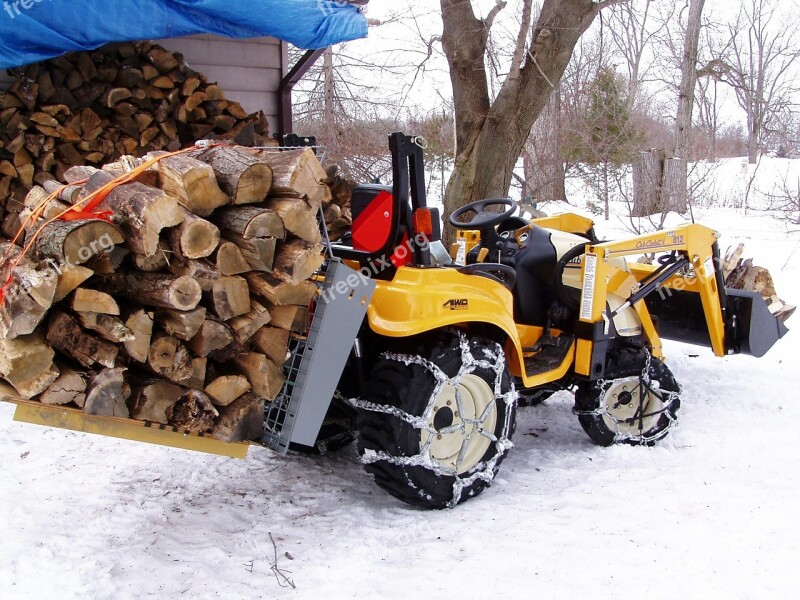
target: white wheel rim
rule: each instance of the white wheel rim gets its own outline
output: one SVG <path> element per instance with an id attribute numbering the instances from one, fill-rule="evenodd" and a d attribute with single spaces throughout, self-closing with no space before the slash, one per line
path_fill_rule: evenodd
<path id="1" fill-rule="evenodd" d="M 624 436 L 638 436 L 651 430 L 657 425 L 665 406 L 660 397 L 646 389 L 641 383 L 639 377 L 628 378 L 615 380 L 602 398 L 603 418 L 609 428 Z"/>
<path id="2" fill-rule="evenodd" d="M 453 470 L 460 475 L 469 471 L 479 463 L 496 438 L 495 433 L 498 417 L 494 391 L 485 380 L 473 374 L 467 374 L 462 377 L 457 388 L 450 382 L 444 384 L 434 400 L 428 419 L 429 429 L 423 432 L 421 437 L 422 447 L 427 449 L 429 457 L 447 470 Z"/>

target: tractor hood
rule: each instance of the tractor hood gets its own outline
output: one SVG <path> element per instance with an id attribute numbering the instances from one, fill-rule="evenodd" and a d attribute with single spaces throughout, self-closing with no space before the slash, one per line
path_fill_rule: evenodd
<path id="1" fill-rule="evenodd" d="M 20 1 L 0 0 L 0 68 L 10 68 L 46 60 L 69 52 L 93 50 L 107 43 L 176 37 L 204 33 L 234 38 L 274 37 L 291 43 L 301 48 L 316 49 L 367 36 L 367 20 L 357 5 L 365 2 L 321 0 L 205 0 L 201 2 L 194 0 L 95 0 L 89 2 L 76 2 L 72 0 L 30 0 Z"/>

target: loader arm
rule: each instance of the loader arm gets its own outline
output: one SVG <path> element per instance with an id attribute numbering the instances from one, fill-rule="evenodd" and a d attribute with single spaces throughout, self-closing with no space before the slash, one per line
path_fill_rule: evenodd
<path id="1" fill-rule="evenodd" d="M 615 313 L 631 305 L 641 317 L 644 329 L 657 355 L 660 350 L 660 338 L 652 322 L 651 313 L 657 316 L 665 337 L 710 346 L 717 357 L 739 352 L 762 357 L 772 345 L 786 333 L 785 325 L 770 313 L 760 294 L 726 289 L 720 263 L 717 232 L 702 225 L 693 224 L 639 236 L 620 241 L 589 245 L 583 261 L 583 285 L 579 317 L 582 323 L 608 323 Z M 628 265 L 636 283 L 625 282 L 617 269 L 609 264 L 609 259 L 641 254 L 646 252 L 660 253 L 663 257 L 658 266 L 636 263 Z M 624 306 L 609 314 L 606 303 L 610 291 L 627 298 Z"/>

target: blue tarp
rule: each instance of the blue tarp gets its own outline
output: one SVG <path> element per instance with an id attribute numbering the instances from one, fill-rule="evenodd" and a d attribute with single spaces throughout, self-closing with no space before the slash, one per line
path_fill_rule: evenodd
<path id="1" fill-rule="evenodd" d="M 306 49 L 322 48 L 337 43 L 365 37 L 367 33 L 366 19 L 357 8 L 341 1 L 323 0 L 7 0 L 0 0 L 0 68 L 19 66 L 51 58 L 68 52 L 94 49 L 106 43 L 175 37 L 201 33 L 207 33 L 236 38 L 272 36 Z"/>

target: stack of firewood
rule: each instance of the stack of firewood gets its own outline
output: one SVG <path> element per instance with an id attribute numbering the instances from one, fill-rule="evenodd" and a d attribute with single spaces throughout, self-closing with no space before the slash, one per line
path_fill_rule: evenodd
<path id="1" fill-rule="evenodd" d="M 245 145 L 263 145 L 268 142 L 268 123 L 262 113 L 249 115 L 238 103 L 226 100 L 222 89 L 185 65 L 182 55 L 172 53 L 150 42 L 113 44 L 92 52 L 75 53 L 10 71 L 15 80 L 7 93 L 0 92 L 0 208 L 4 208 L 3 231 L 7 236 L 19 226 L 16 217 L 28 189 L 49 179 L 63 180 L 66 171 L 73 166 L 106 164 L 124 155 L 140 156 L 149 151 L 184 147 L 206 137 L 234 140 Z"/>
<path id="2" fill-rule="evenodd" d="M 311 278 L 325 261 L 318 221 L 319 210 L 334 205 L 327 175 L 310 149 L 279 151 L 218 144 L 177 154 L 153 153 L 139 159 L 129 156 L 100 168 L 77 166 L 64 170 L 65 186 L 49 181 L 30 189 L 20 219 L 27 222 L 20 240 L 29 249 L 4 241 L 0 246 L 0 256 L 6 257 L 3 280 L 10 276 L 0 308 L 0 375 L 19 397 L 48 404 L 81 407 L 87 414 L 137 419 L 170 425 L 188 433 L 209 433 L 227 442 L 260 436 L 265 402 L 275 399 L 284 385 L 284 364 L 291 335 L 306 332 L 309 304 L 318 289 Z M 49 220 L 125 174 L 133 181 L 116 186 L 94 210 L 109 215 L 111 219 Z M 145 169 L 141 162 L 161 155 L 160 161 Z"/>

